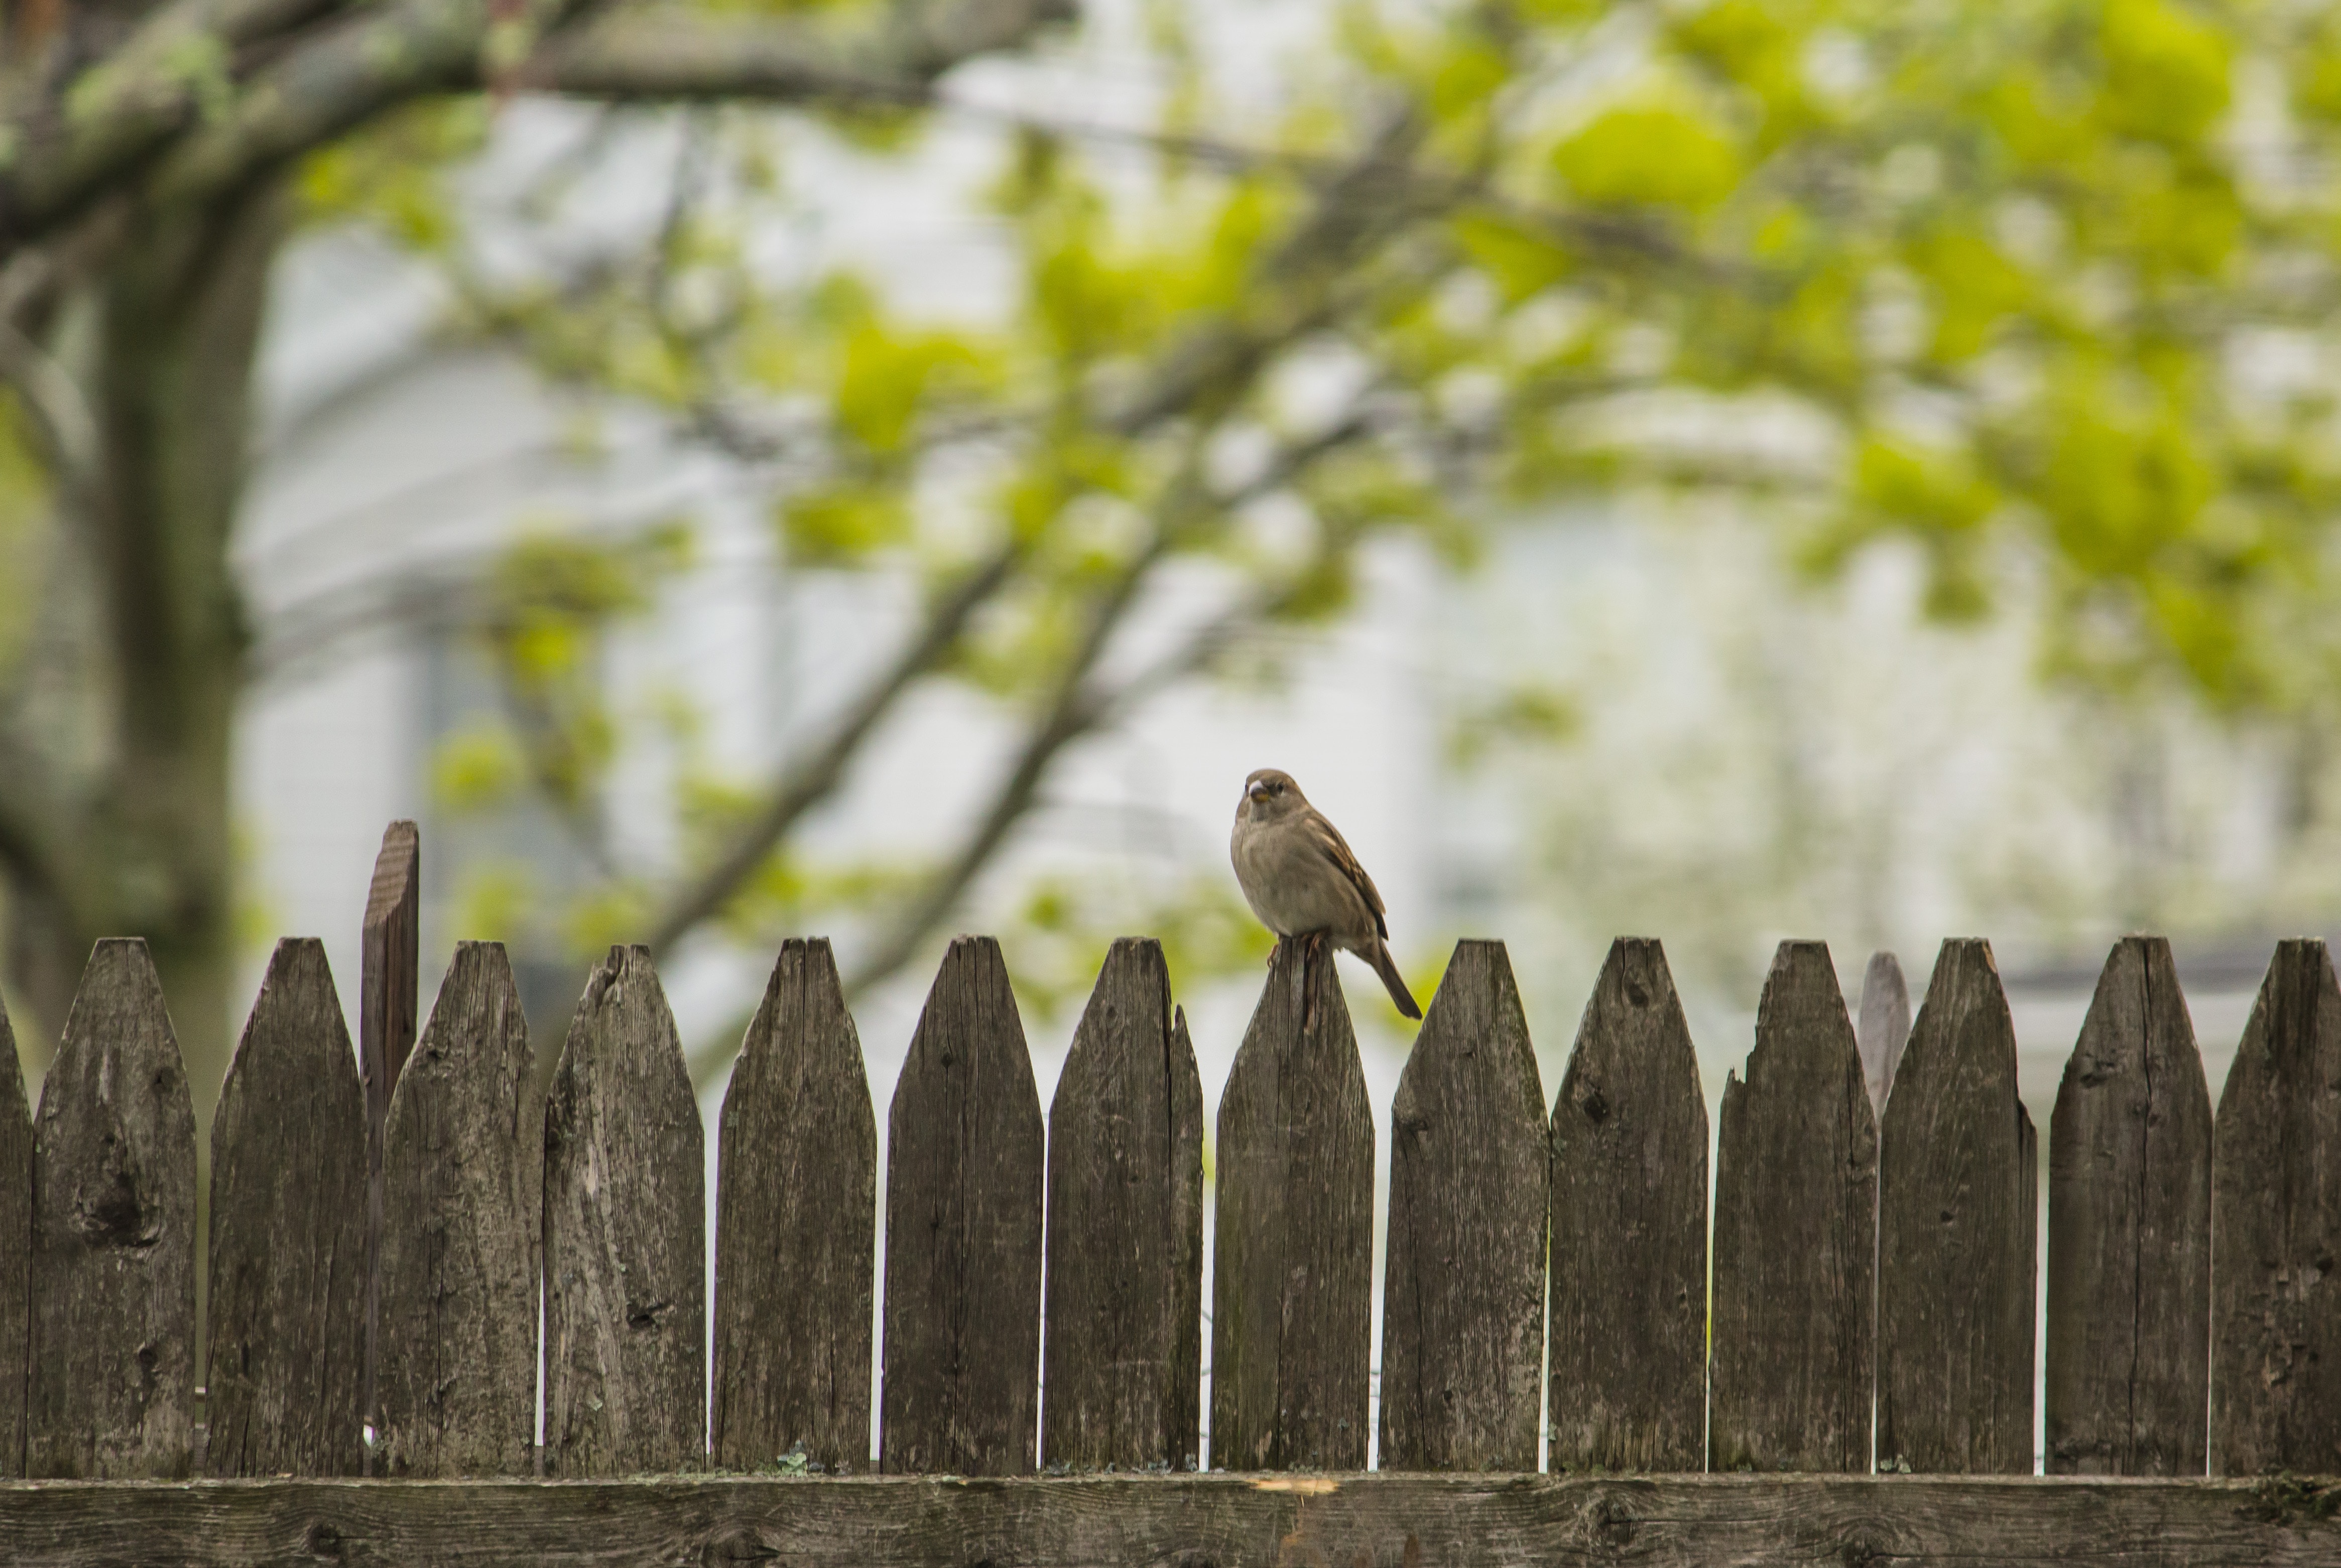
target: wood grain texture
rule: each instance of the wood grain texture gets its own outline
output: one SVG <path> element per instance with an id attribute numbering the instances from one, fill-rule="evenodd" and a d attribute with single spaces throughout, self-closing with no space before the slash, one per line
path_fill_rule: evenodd
<path id="1" fill-rule="evenodd" d="M 1200 1456 L 1203 1101 L 1200 1077 L 1181 1014 L 1174 1010 L 1161 945 L 1152 939 L 1121 938 L 1111 948 L 1062 1067 L 1050 1113 L 1042 1459 L 1049 1467 L 1194 1470 Z"/>
<path id="2" fill-rule="evenodd" d="M 1713 1470 L 1868 1472 L 1870 1467 L 1878 1136 L 1862 1060 L 1826 943 L 1781 942 L 1762 994 L 1746 1082 L 1728 1077 L 1720 1115 L 1716 1195 L 1709 1464 Z"/>
<path id="3" fill-rule="evenodd" d="M 2037 1146 L 2017 1093 L 2014 1027 L 1987 942 L 1953 938 L 1944 943 L 1888 1104 L 1881 1134 L 1878 1464 L 1924 1473 L 2028 1474 L 2033 1464 Z"/>
<path id="4" fill-rule="evenodd" d="M 523 1475 L 533 1473 L 539 1302 L 535 1265 L 542 1203 L 543 1116 L 533 1087 L 527 1025 L 504 948 L 497 942 L 459 942 L 420 1041 L 400 1077 L 387 1122 L 377 1398 L 376 1474 L 411 1477 Z"/>
<path id="5" fill-rule="evenodd" d="M 1331 948 L 1318 935 L 1281 939 L 1271 956 L 1270 977 L 1223 1089 L 1217 1124 L 1210 1464 L 1219 1468 L 1362 1470 L 1369 1450 L 1374 1121 Z"/>
<path id="6" fill-rule="evenodd" d="M 586 983 L 550 1088 L 543 1120 L 544 1474 L 564 1478 L 696 1469 L 705 1458 L 706 1255 L 703 1133 L 678 1035 L 647 947 L 614 947 Z"/>
<path id="7" fill-rule="evenodd" d="M 364 1090 L 324 946 L 314 938 L 279 941 L 228 1073 L 212 1129 L 205 1473 L 214 1476 L 354 1475 L 363 1470 L 367 1135 Z"/>
<path id="8" fill-rule="evenodd" d="M 1532 1471 L 1538 1464 L 1541 1397 L 1549 1144 L 1541 1083 L 1520 999 L 1502 942 L 1466 939 L 1455 948 L 1400 1080 L 1391 1109 L 1391 1165 L 1382 1338 L 1380 1464 L 1387 1470 Z"/>
<path id="9" fill-rule="evenodd" d="M 25 1408 L 33 1216 L 34 1129 L 20 1058 L 4 1000 L 0 1002 L 0 1479 L 25 1475 Z"/>
<path id="10" fill-rule="evenodd" d="M 19 1568 L 112 1568 L 130 1556 L 199 1568 L 325 1562 L 412 1568 L 525 1563 L 563 1568 L 779 1561 L 802 1568 L 911 1568 L 987 1563 L 1029 1568 L 1094 1568 L 1098 1563 L 1288 1564 L 1301 1568 L 1526 1568 L 1529 1565 L 1952 1563 L 2104 1568 L 2327 1568 L 2341 1558 L 2341 1523 L 2329 1492 L 2300 1484 L 2095 1479 L 1427 1476 L 1276 1477 L 1214 1475 L 1003 1480 L 685 1478 L 573 1484 L 295 1482 L 0 1487 L 0 1556 Z"/>
<path id="11" fill-rule="evenodd" d="M 26 1474 L 35 1478 L 184 1477 L 190 1467 L 194 1374 L 195 1139 L 190 1091 L 158 978 L 144 940 L 109 938 L 94 948 L 43 1089 L 35 1137 Z"/>
<path id="12" fill-rule="evenodd" d="M 1020 1017 L 996 939 L 961 937 L 953 940 L 929 995 L 900 1077 L 890 1112 L 881 1463 L 890 1474 L 1019 1475 L 1034 1469 L 1040 1342 L 1045 1132 Z"/>
<path id="13" fill-rule="evenodd" d="M 2216 1116 L 2213 1189 L 2211 1465 L 2216 1474 L 2246 1475 L 2279 1471 L 2341 1474 L 2341 996 L 2325 942 L 2289 939 L 2278 944 L 2224 1088 Z"/>
<path id="14" fill-rule="evenodd" d="M 1907 1046 L 1911 1027 L 1911 1005 L 1906 978 L 1895 953 L 1881 950 L 1871 953 L 1866 967 L 1856 1032 L 1874 1115 L 1882 1117 L 1891 1084 Z"/>
<path id="15" fill-rule="evenodd" d="M 869 1467 L 876 1222 L 876 1131 L 863 1058 L 828 940 L 789 939 L 779 953 L 727 1090 L 720 1126 L 712 1451 L 717 1466 L 749 1471 L 797 1449 L 826 1471 Z"/>
<path id="16" fill-rule="evenodd" d="M 2205 1473 L 2208 1380 L 2212 1112 L 2200 1058 L 2167 940 L 2131 936 L 2113 946 L 2061 1082 L 2052 1118 L 2045 1363 L 2046 1468 L 2052 1474 L 2200 1475 Z"/>
<path id="17" fill-rule="evenodd" d="M 1696 1056 L 1659 942 L 1621 938 L 1613 944 L 1587 1008 L 1552 1114 L 1549 1462 L 1552 1470 L 1698 1471 L 1705 1461 L 1708 1123 Z"/>
<path id="18" fill-rule="evenodd" d="M 419 831 L 414 821 L 400 819 L 387 825 L 375 863 L 361 931 L 360 1069 L 365 1093 L 367 1191 L 363 1404 L 370 1414 L 376 1406 L 381 1236 L 383 1227 L 384 1132 L 395 1083 L 414 1045 L 419 1012 Z"/>

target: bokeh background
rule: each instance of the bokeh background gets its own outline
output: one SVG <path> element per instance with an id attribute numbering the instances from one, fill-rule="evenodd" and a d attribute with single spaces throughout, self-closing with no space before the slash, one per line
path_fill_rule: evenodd
<path id="1" fill-rule="evenodd" d="M 2297 0 L 1079 0 L 366 1 L 201 8 L 5 0 L 0 54 L 0 987 L 36 1077 L 96 936 L 151 938 L 204 1113 L 275 936 L 320 934 L 354 1004 L 359 913 L 384 823 L 423 824 L 425 998 L 458 937 L 508 943 L 548 1067 L 590 962 L 612 941 L 651 941 L 711 1107 L 782 935 L 835 938 L 882 1114 L 932 968 L 955 930 L 1004 939 L 1044 1097 L 1109 938 L 1162 937 L 1214 1105 L 1268 951 L 1228 870 L 1225 833 L 1246 771 L 1282 766 L 1342 828 L 1388 898 L 1394 948 L 1426 999 L 1457 937 L 1507 939 L 1551 1094 L 1609 938 L 1662 938 L 1718 1099 L 1779 938 L 1826 937 L 1850 989 L 1872 949 L 1898 951 L 1918 991 L 1943 936 L 1988 936 L 2011 993 L 2034 1119 L 2042 1124 L 2107 945 L 2137 928 L 2172 937 L 2216 1093 L 2274 937 L 2332 930 L 2341 911 L 2341 620 L 2335 616 L 2341 257 L 2341 16 Z M 1410 1038 L 1361 967 L 1346 968 L 1370 1083 L 1385 1106 Z"/>

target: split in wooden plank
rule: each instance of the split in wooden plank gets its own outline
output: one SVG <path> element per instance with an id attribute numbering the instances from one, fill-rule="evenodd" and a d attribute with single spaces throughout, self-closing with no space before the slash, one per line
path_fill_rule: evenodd
<path id="1" fill-rule="evenodd" d="M 2209 1340 L 2212 1112 L 2200 1058 L 2167 940 L 2130 936 L 2114 945 L 2060 1085 L 2051 1125 L 2045 1386 L 2046 1468 L 2052 1474 L 2200 1475 L 2205 1473 Z"/>
<path id="2" fill-rule="evenodd" d="M 1745 1080 L 1727 1078 L 1720 1116 L 1716 1196 L 1709 1464 L 1713 1470 L 1868 1472 L 1871 1460 L 1878 1138 L 1864 1066 L 1826 943 L 1781 942 L 1763 991 Z"/>
<path id="3" fill-rule="evenodd" d="M 1037 1433 L 1045 1130 L 1008 972 L 994 938 L 963 937 L 953 940 L 931 991 L 902 1071 L 890 1113 L 881 1462 L 887 1473 L 1014 1475 L 1034 1470 Z"/>
<path id="4" fill-rule="evenodd" d="M 1549 1138 L 1540 1079 L 1521 1002 L 1502 942 L 1468 939 L 1457 945 L 1407 1063 L 1391 1107 L 1391 1166 L 1382 1342 L 1380 1464 L 1388 1470 L 1529 1471 L 1538 1464 L 1542 1373 Z"/>
<path id="5" fill-rule="evenodd" d="M 2029 1474 L 2033 1466 L 2037 1154 L 2030 1121 L 2017 1095 L 2013 1024 L 1987 943 L 1976 938 L 1945 941 L 1889 1097 L 1881 1133 L 1880 1166 L 1878 1464 L 1918 1473 Z"/>
<path id="6" fill-rule="evenodd" d="M 1088 1568 L 1100 1563 L 1363 1564 L 1370 1568 L 1505 1568 L 1630 1561 L 1649 1568 L 1699 1568 L 1714 1563 L 1969 1563 L 2062 1568 L 2189 1568 L 2211 1563 L 2273 1568 L 2327 1568 L 2341 1558 L 2341 1494 L 2316 1482 L 1708 1476 L 1611 1478 L 1496 1476 L 1211 1474 L 1011 1480 L 685 1478 L 572 1484 L 294 1482 L 0 1487 L 0 1558 L 23 1568 L 111 1568 L 134 1541 L 138 1559 L 204 1568 L 300 1560 L 393 1563 L 420 1568 L 521 1561 L 551 1568 L 781 1560 L 802 1568 L 923 1568 L 939 1563 L 1015 1563 L 1021 1568 Z"/>
<path id="7" fill-rule="evenodd" d="M 2278 944 L 2226 1081 L 2216 1115 L 2213 1187 L 2212 1343 L 2210 1464 L 2216 1474 L 2247 1475 L 2278 1472 L 2341 1474 L 2341 992 L 2324 941 L 2291 939 Z"/>
<path id="8" fill-rule="evenodd" d="M 1271 957 L 1270 977 L 1222 1092 L 1216 1142 L 1216 1197 L 1210 1464 L 1219 1468 L 1363 1470 L 1369 1450 L 1374 1121 L 1331 947 L 1320 935 L 1281 938 Z"/>
<path id="9" fill-rule="evenodd" d="M 1704 1463 L 1706 1417 L 1708 1123 L 1696 1055 L 1659 942 L 1621 938 L 1613 944 L 1591 997 L 1552 1113 L 1549 1464 L 1555 1471 L 1698 1471 Z"/>
<path id="10" fill-rule="evenodd" d="M 1200 1077 L 1182 1014 L 1174 1009 L 1161 946 L 1152 939 L 1121 938 L 1111 948 L 1062 1067 L 1050 1115 L 1042 1461 L 1052 1472 L 1121 1469 L 1194 1470 L 1200 1455 L 1201 1236 L 1203 1104 Z"/>
<path id="11" fill-rule="evenodd" d="M 360 1474 L 364 1455 L 363 1394 L 367 1132 L 364 1090 L 324 946 L 316 938 L 287 938 L 278 943 L 226 1078 L 212 1131 L 205 1473 L 216 1477 Z"/>
<path id="12" fill-rule="evenodd" d="M 35 1134 L 25 1474 L 35 1478 L 184 1477 L 190 1470 L 194 1375 L 195 1136 L 189 1088 L 158 978 L 144 939 L 109 938 L 96 943 L 72 1007 L 58 1053 L 45 1081 Z"/>
<path id="13" fill-rule="evenodd" d="M 527 1024 L 504 949 L 500 943 L 459 942 L 419 1043 L 399 1078 L 387 1123 L 378 1361 L 376 1474 L 404 1477 L 524 1475 L 533 1472 L 539 1299 L 534 1265 L 541 1217 L 543 1114 L 534 1091 Z"/>
<path id="14" fill-rule="evenodd" d="M 694 1469 L 705 1461 L 705 1152 L 700 1116 L 677 1032 L 647 947 L 615 947 L 587 981 L 552 1083 L 544 1115 L 544 1474 L 564 1479 Z"/>
<path id="15" fill-rule="evenodd" d="M 791 939 L 779 953 L 726 1092 L 720 1129 L 712 1454 L 719 1467 L 750 1472 L 792 1454 L 832 1474 L 869 1466 L 876 1221 L 876 1132 L 863 1057 L 827 939 Z"/>

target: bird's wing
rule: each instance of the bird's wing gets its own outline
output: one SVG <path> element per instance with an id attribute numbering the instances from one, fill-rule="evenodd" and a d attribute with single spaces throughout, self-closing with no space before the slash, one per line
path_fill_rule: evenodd
<path id="1" fill-rule="evenodd" d="M 1360 893 L 1372 916 L 1377 934 L 1387 941 L 1388 934 L 1383 900 L 1374 884 L 1336 828 L 1328 819 L 1312 809 L 1310 814 L 1310 837 L 1315 847 Z"/>

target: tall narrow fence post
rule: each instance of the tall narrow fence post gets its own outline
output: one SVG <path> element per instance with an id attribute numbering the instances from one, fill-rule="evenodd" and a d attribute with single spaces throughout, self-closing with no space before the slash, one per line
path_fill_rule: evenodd
<path id="1" fill-rule="evenodd" d="M 2203 1069 L 2167 940 L 2130 936 L 2114 945 L 2062 1079 L 2051 1123 L 2045 1375 L 2045 1469 L 2051 1474 L 2199 1475 L 2205 1474 L 2209 1343 L 2212 1116 Z"/>
<path id="2" fill-rule="evenodd" d="M 34 1190 L 34 1129 L 19 1054 L 4 1001 L 0 1001 L 0 1479 L 22 1478 L 25 1473 L 25 1412 Z"/>
<path id="3" fill-rule="evenodd" d="M 1380 1466 L 1388 1471 L 1531 1471 L 1537 1468 L 1542 1374 L 1549 1140 L 1539 1075 L 1521 1002 L 1502 942 L 1459 941 L 1404 1069 L 1391 1109 L 1391 1164 L 1381 1356 Z"/>
<path id="4" fill-rule="evenodd" d="M 963 937 L 953 940 L 926 1001 L 890 1112 L 881 1460 L 887 1474 L 1022 1474 L 1034 1470 L 1037 1433 L 1045 1133 L 1024 1037 L 1005 965 L 995 939 Z"/>
<path id="5" fill-rule="evenodd" d="M 1555 1471 L 1698 1471 L 1705 1460 L 1707 1286 L 1708 1122 L 1696 1056 L 1661 947 L 1654 938 L 1619 938 L 1613 944 L 1588 1006 L 1551 1116 L 1549 1466 Z"/>
<path id="6" fill-rule="evenodd" d="M 1716 1182 L 1709 1468 L 1718 1471 L 1868 1473 L 1870 1464 L 1875 1308 L 1877 1131 L 1863 1062 L 1826 943 L 1782 941 L 1762 993 L 1746 1080 L 1728 1077 L 1721 1108 Z"/>
<path id="7" fill-rule="evenodd" d="M 397 1079 L 414 1044 L 419 1011 L 419 831 L 414 821 L 400 819 L 387 826 L 374 867 L 361 932 L 360 1068 L 365 1094 L 367 1177 L 364 1255 L 364 1307 L 362 1399 L 366 1420 L 374 1420 L 378 1381 L 380 1260 L 384 1213 L 384 1176 L 386 1122 Z M 373 1449 L 367 1449 L 365 1473 L 374 1474 Z"/>
<path id="8" fill-rule="evenodd" d="M 1368 1459 L 1373 1193 L 1373 1119 L 1331 946 L 1318 936 L 1282 938 L 1272 955 L 1270 977 L 1224 1087 L 1218 1116 L 1210 1458 L 1214 1468 L 1361 1470 Z"/>
<path id="9" fill-rule="evenodd" d="M 2029 1474 L 2032 1470 L 2037 1174 L 2036 1136 L 2017 1090 L 2014 1026 L 1987 943 L 1977 938 L 1945 941 L 1891 1091 L 1881 1133 L 1878 1454 L 1880 1469 L 1961 1474 Z"/>
<path id="10" fill-rule="evenodd" d="M 37 1479 L 182 1478 L 190 1472 L 194 1372 L 195 1145 L 191 1097 L 157 975 L 144 939 L 109 938 L 95 947 L 43 1089 L 35 1136 L 25 1474 Z"/>
<path id="11" fill-rule="evenodd" d="M 458 944 L 420 1042 L 400 1076 L 387 1123 L 380 1292 L 376 1474 L 412 1478 L 527 1475 L 533 1472 L 539 1294 L 534 1266 L 541 1218 L 543 1114 L 534 1091 L 527 1023 L 503 945 L 468 941 Z"/>
<path id="12" fill-rule="evenodd" d="M 2286 939 L 2276 948 L 2226 1083 L 2216 1115 L 2213 1184 L 2212 1341 L 2210 1466 L 2215 1474 L 2341 1474 L 2341 992 L 2324 941 Z"/>
<path id="13" fill-rule="evenodd" d="M 1042 1457 L 1049 1469 L 1194 1470 L 1200 1454 L 1201 1236 L 1203 1104 L 1200 1082 L 1182 1014 L 1174 1009 L 1162 948 L 1151 939 L 1122 938 L 1112 944 L 1063 1065 L 1049 1120 Z"/>
<path id="14" fill-rule="evenodd" d="M 543 1119 L 544 1472 L 550 1477 L 590 1477 L 698 1469 L 705 1461 L 706 1271 L 703 1132 L 677 1032 L 647 947 L 615 947 L 587 981 L 551 1086 Z"/>
<path id="15" fill-rule="evenodd" d="M 205 1473 L 215 1477 L 358 1474 L 363 1467 L 363 1379 L 367 1196 L 365 1106 L 359 1074 L 323 944 L 314 938 L 279 941 L 227 1075 L 212 1130 Z"/>
<path id="16" fill-rule="evenodd" d="M 869 1461 L 876 1219 L 876 1132 L 863 1057 L 827 939 L 788 939 L 778 955 L 728 1086 L 720 1125 L 712 1454 L 717 1467 L 751 1471 L 794 1452 L 826 1472 L 862 1471 Z"/>

